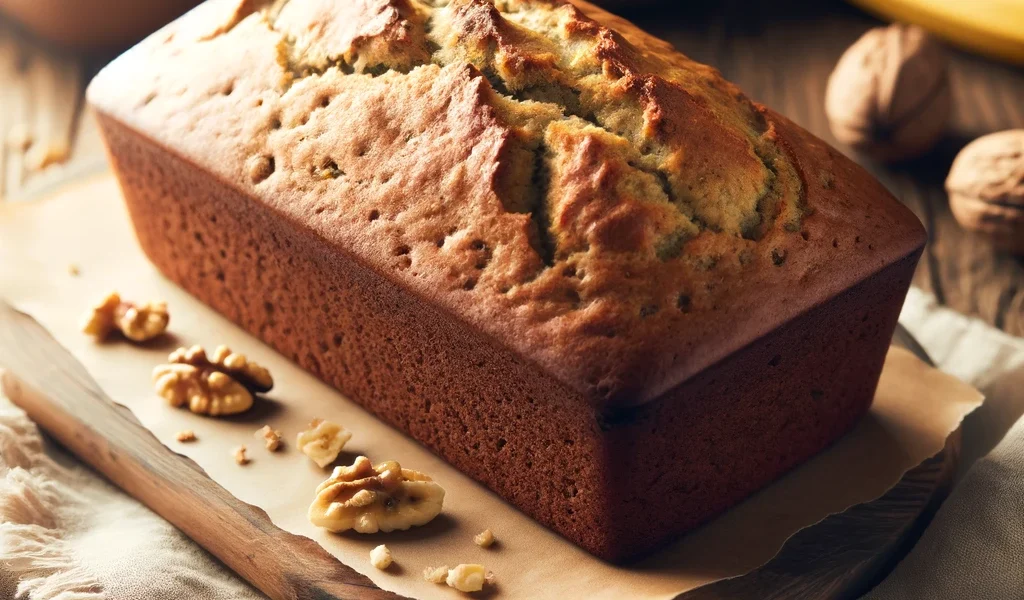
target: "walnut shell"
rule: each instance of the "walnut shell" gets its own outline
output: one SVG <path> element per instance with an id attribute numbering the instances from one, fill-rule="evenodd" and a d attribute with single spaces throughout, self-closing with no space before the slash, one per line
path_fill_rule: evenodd
<path id="1" fill-rule="evenodd" d="M 963 228 L 989 235 L 997 247 L 1018 254 L 1024 254 L 1024 128 L 986 135 L 967 145 L 955 159 L 946 182 L 952 212 Z"/>
<path id="2" fill-rule="evenodd" d="M 944 133 L 951 113 L 952 103 L 948 72 L 948 58 L 943 46 L 920 27 L 899 24 L 871 29 L 844 53 L 830 77 L 826 91 L 825 108 L 832 131 L 838 140 L 858 151 L 885 161 L 896 161 L 916 157 L 931 149 Z"/>

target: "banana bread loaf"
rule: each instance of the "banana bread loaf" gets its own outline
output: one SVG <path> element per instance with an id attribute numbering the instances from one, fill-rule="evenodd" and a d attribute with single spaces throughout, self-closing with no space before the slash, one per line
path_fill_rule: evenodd
<path id="1" fill-rule="evenodd" d="M 742 500 L 842 436 L 870 406 L 896 319 L 926 237 L 918 220 L 860 168 L 783 117 L 751 101 L 713 69 L 693 62 L 630 24 L 584 2 L 557 0 L 210 0 L 121 57 L 99 74 L 89 90 L 143 250 L 165 275 L 544 524 L 600 557 L 618 561 L 651 550 Z"/>

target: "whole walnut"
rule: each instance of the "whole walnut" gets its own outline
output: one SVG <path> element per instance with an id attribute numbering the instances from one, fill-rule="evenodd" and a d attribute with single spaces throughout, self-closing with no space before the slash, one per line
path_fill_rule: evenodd
<path id="1" fill-rule="evenodd" d="M 1015 129 L 984 136 L 967 145 L 955 159 L 946 182 L 952 212 L 965 229 L 988 234 L 998 248 L 1024 255 L 1024 129 Z"/>
<path id="2" fill-rule="evenodd" d="M 825 107 L 831 128 L 837 139 L 855 150 L 885 161 L 897 161 L 916 157 L 931 149 L 944 133 L 950 117 L 952 102 L 948 73 L 948 57 L 942 45 L 919 27 L 899 24 L 871 29 L 844 53 L 829 79 L 826 92 Z"/>

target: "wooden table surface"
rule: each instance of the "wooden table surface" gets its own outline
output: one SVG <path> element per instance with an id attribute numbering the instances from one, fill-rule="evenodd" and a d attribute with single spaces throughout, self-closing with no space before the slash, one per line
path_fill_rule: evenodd
<path id="1" fill-rule="evenodd" d="M 745 0 L 693 0 L 685 2 L 641 3 L 622 2 L 626 15 L 644 28 L 670 41 L 691 57 L 719 68 L 728 78 L 738 83 L 750 96 L 782 112 L 832 144 L 822 105 L 828 75 L 843 50 L 877 21 L 838 0 L 776 0 L 772 2 Z M 982 134 L 1009 128 L 1024 128 L 1024 70 L 955 52 L 951 80 L 957 109 L 947 137 L 930 156 L 906 164 L 889 167 L 861 161 L 925 222 L 931 240 L 914 283 L 936 295 L 940 302 L 984 320 L 1015 335 L 1024 336 L 1024 259 L 995 251 L 986 239 L 963 231 L 952 217 L 942 185 L 953 157 L 963 145 Z M 103 167 L 104 155 L 94 121 L 80 110 L 83 86 L 106 57 L 73 55 L 56 51 L 0 22 L 0 142 L 0 198 L 29 199 L 65 180 Z M 48 149 L 67 145 L 68 161 L 41 169 L 37 168 L 50 159 Z"/>

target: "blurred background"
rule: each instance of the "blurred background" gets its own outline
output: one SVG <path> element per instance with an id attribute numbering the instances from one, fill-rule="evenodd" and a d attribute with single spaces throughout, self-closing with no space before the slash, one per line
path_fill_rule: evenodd
<path id="1" fill-rule="evenodd" d="M 1013 34 L 1024 35 L 1024 0 L 933 0 L 932 8 L 951 7 L 961 13 L 936 16 L 920 8 L 927 0 L 856 0 L 856 5 L 842 0 L 694 0 L 690 1 L 610 0 L 602 4 L 669 42 L 694 59 L 717 67 L 751 97 L 779 111 L 862 162 L 922 219 L 932 239 L 915 283 L 955 309 L 979 317 L 1015 335 L 1024 335 L 1024 260 L 996 247 L 986 235 L 964 229 L 955 220 L 943 185 L 954 157 L 966 144 L 982 135 L 1008 129 L 1024 129 L 1024 71 L 1019 62 L 1024 55 L 1024 43 Z M 122 49 L 195 3 L 187 0 L 0 0 L 0 173 L 0 198 L 15 200 L 35 197 L 56 185 L 106 167 L 102 147 L 92 118 L 82 110 L 82 93 L 91 76 Z M 838 143 L 829 126 L 824 100 L 829 78 L 842 54 L 867 31 L 893 17 L 917 21 L 960 43 L 951 46 L 948 76 L 954 106 L 950 121 L 937 143 L 921 157 L 886 165 Z M 974 15 L 1004 10 L 988 34 L 975 31 Z"/>

